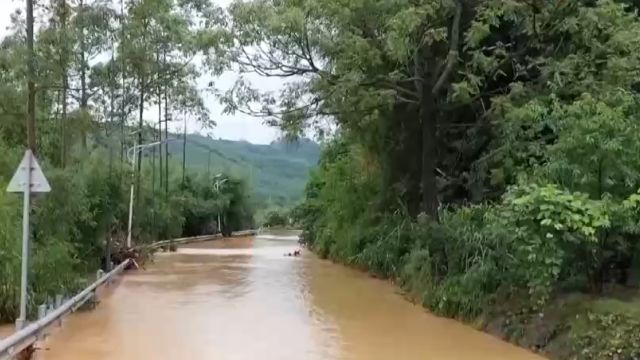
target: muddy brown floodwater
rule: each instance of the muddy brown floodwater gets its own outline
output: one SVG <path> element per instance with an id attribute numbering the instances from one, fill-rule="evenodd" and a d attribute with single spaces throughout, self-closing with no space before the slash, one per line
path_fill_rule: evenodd
<path id="1" fill-rule="evenodd" d="M 533 360 L 542 358 L 453 321 L 432 316 L 419 307 L 404 300 L 389 283 L 371 278 L 359 272 L 321 260 L 306 252 L 299 258 L 282 256 L 298 247 L 294 239 L 272 238 L 238 238 L 184 246 L 175 254 L 159 254 L 146 270 L 126 275 L 121 281 L 102 294 L 101 302 L 95 310 L 76 314 L 67 319 L 63 327 L 53 333 L 38 356 L 45 360 L 105 359 L 138 360 L 191 359 L 241 360 L 414 360 Z"/>

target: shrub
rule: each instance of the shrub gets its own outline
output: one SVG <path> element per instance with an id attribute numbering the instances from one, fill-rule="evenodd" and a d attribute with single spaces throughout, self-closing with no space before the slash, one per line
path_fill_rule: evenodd
<path id="1" fill-rule="evenodd" d="M 640 358 L 640 320 L 636 317 L 620 313 L 600 312 L 588 312 L 587 314 L 579 316 L 574 322 L 571 334 L 574 350 L 577 355 L 576 359 L 585 360 L 615 359 L 618 360 L 634 360 Z"/>
<path id="2" fill-rule="evenodd" d="M 288 225 L 287 224 L 287 217 L 279 211 L 273 210 L 268 213 L 267 214 L 265 219 L 263 225 L 267 227 L 282 226 Z"/>
<path id="3" fill-rule="evenodd" d="M 522 274 L 526 279 L 530 294 L 537 305 L 543 305 L 548 299 L 556 283 L 566 266 L 576 266 L 587 272 L 589 277 L 593 277 L 597 268 L 592 265 L 594 256 L 597 256 L 599 237 L 602 232 L 610 226 L 610 220 L 601 202 L 592 200 L 586 194 L 566 192 L 553 185 L 530 185 L 513 188 L 506 196 L 503 216 L 506 221 L 505 226 L 513 230 L 516 253 Z M 574 263 L 567 262 L 570 257 Z"/>
<path id="4" fill-rule="evenodd" d="M 399 213 L 382 216 L 382 221 L 379 225 L 370 227 L 363 237 L 362 241 L 362 245 L 355 247 L 352 252 L 358 253 L 353 256 L 351 262 L 359 266 L 367 269 L 378 276 L 395 278 L 399 276 L 406 261 L 408 255 L 416 241 L 415 224 L 410 221 L 407 217 Z"/>
<path id="5" fill-rule="evenodd" d="M 493 302 L 495 293 L 500 286 L 511 284 L 514 280 L 511 242 L 496 215 L 496 209 L 487 205 L 467 207 L 455 210 L 449 210 L 443 213 L 441 223 L 425 222 L 420 223 L 415 232 L 418 237 L 413 249 L 407 260 L 400 277 L 403 287 L 421 300 L 423 304 L 435 312 L 443 315 L 467 318 L 473 318 L 477 316 Z"/>

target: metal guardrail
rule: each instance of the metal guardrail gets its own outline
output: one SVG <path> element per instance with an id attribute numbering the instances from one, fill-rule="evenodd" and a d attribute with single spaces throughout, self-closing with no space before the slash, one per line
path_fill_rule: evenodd
<path id="1" fill-rule="evenodd" d="M 0 340 L 0 359 L 4 359 L 13 357 L 37 341 L 37 339 L 45 334 L 46 329 L 62 319 L 62 317 L 80 307 L 89 299 L 96 289 L 112 278 L 120 273 L 130 264 L 131 260 L 127 259 L 110 272 L 101 277 L 95 282 L 48 314 L 38 320 L 31 323 L 24 328 L 14 333 L 8 337 Z"/>
<path id="2" fill-rule="evenodd" d="M 196 242 L 207 241 L 222 238 L 222 234 L 216 234 L 212 235 L 206 235 L 193 237 L 181 238 L 166 240 L 158 241 L 148 245 L 147 248 L 151 248 L 153 249 L 169 245 L 176 245 Z"/>
<path id="3" fill-rule="evenodd" d="M 218 239 L 223 237 L 222 234 L 218 234 L 206 235 L 197 236 L 158 241 L 147 245 L 143 245 L 139 247 L 146 248 L 155 249 L 163 246 L 184 244 L 191 243 L 207 241 Z M 255 230 L 244 230 L 242 231 L 233 232 L 232 237 L 256 235 L 258 232 Z"/>

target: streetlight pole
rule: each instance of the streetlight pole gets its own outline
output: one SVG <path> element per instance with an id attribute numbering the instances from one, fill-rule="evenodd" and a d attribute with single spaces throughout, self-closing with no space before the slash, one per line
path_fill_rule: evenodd
<path id="1" fill-rule="evenodd" d="M 166 140 L 145 144 L 137 144 L 127 150 L 127 157 L 131 163 L 132 173 L 135 172 L 135 168 L 136 160 L 138 153 L 147 148 L 159 145 L 170 141 L 172 139 L 164 139 Z M 134 188 L 134 182 L 132 178 L 130 191 L 129 214 L 128 220 L 127 243 L 127 248 L 131 248 L 132 225 L 133 217 Z"/>
<path id="2" fill-rule="evenodd" d="M 222 174 L 219 174 L 215 176 L 216 180 L 214 184 L 214 188 L 217 194 L 220 195 L 220 185 L 224 184 L 228 179 L 222 179 L 221 181 Z M 217 219 L 218 231 L 220 234 L 221 232 L 221 218 L 220 211 L 218 211 Z"/>

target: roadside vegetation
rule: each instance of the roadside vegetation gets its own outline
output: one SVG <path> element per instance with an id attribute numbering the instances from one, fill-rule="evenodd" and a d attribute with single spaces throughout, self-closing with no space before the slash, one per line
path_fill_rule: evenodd
<path id="1" fill-rule="evenodd" d="M 247 111 L 266 117 L 294 138 L 312 129 L 321 134 L 333 130 L 307 188 L 305 201 L 294 211 L 304 227 L 304 239 L 319 255 L 397 282 L 410 297 L 434 313 L 463 320 L 524 346 L 558 359 L 637 359 L 640 355 L 640 296 L 638 292 L 640 197 L 640 126 L 637 119 L 640 108 L 640 21 L 636 2 L 619 0 L 577 1 L 474 1 L 452 0 L 398 1 L 282 1 L 258 0 L 234 3 L 230 8 L 233 41 L 228 54 L 243 71 L 293 79 L 279 94 L 262 94 L 245 78 L 224 98 L 232 111 Z"/>
<path id="2" fill-rule="evenodd" d="M 177 159 L 166 144 L 147 149 L 131 170 L 126 152 L 134 144 L 169 141 L 168 122 L 196 120 L 205 128 L 215 125 L 200 94 L 205 90 L 217 92 L 227 112 L 252 114 L 283 130 L 287 138 L 302 138 L 311 131 L 326 140 L 321 159 L 306 188 L 304 202 L 290 213 L 304 226 L 304 241 L 319 255 L 397 282 L 410 298 L 437 314 L 462 320 L 556 359 L 637 359 L 640 355 L 640 323 L 638 286 L 640 214 L 640 24 L 637 0 L 424 0 L 420 1 L 254 0 L 232 2 L 226 12 L 205 0 L 160 0 L 116 1 L 52 0 L 37 3 L 38 24 L 34 52 L 29 51 L 21 13 L 0 45 L 0 118 L 1 182 L 6 184 L 20 158 L 25 140 L 37 154 L 55 191 L 34 199 L 32 305 L 56 293 L 76 287 L 85 274 L 96 269 L 108 241 L 123 244 L 129 184 L 135 184 L 135 242 L 206 232 L 221 211 L 224 232 L 253 225 L 252 204 L 243 181 L 224 176 L 227 180 L 185 172 L 186 156 Z M 19 198 L 2 193 L 0 203 L 0 321 L 11 321 L 16 307 L 19 267 Z M 217 75 L 227 70 L 240 71 L 238 82 L 226 92 L 215 91 L 215 81 L 200 89 L 195 82 L 203 73 Z M 280 92 L 264 92 L 252 84 L 249 74 L 286 79 Z M 34 111 L 23 105 L 28 93 L 36 99 Z M 283 216 L 273 213 L 265 219 L 281 224 Z M 34 80 L 36 87 L 27 87 L 25 79 Z M 32 69 L 24 56 L 33 55 Z"/>
<path id="3" fill-rule="evenodd" d="M 207 128 L 213 125 L 195 82 L 200 69 L 212 69 L 192 61 L 193 56 L 206 52 L 211 42 L 207 27 L 194 24 L 195 18 L 213 25 L 219 12 L 214 6 L 197 1 L 122 1 L 49 0 L 36 2 L 33 69 L 27 68 L 29 53 L 23 11 L 16 13 L 6 36 L 0 40 L 0 154 L 0 281 L 0 323 L 11 322 L 17 315 L 20 281 L 22 197 L 4 192 L 23 155 L 26 143 L 35 152 L 53 191 L 34 197 L 32 207 L 29 307 L 33 315 L 36 306 L 59 294 L 70 294 L 95 278 L 96 270 L 103 265 L 107 247 L 114 253 L 125 246 L 130 186 L 135 185 L 133 246 L 157 240 L 216 232 L 219 214 L 223 233 L 253 227 L 253 202 L 244 180 L 223 173 L 217 180 L 205 174 L 186 171 L 184 157 L 171 154 L 166 142 L 171 135 L 182 146 L 182 136 L 168 133 L 167 122 L 194 119 Z M 132 168 L 128 158 L 134 145 L 158 142 L 162 145 L 144 149 Z M 35 113 L 27 110 L 27 78 L 35 81 Z M 25 121 L 32 114 L 35 131 L 27 133 Z"/>

